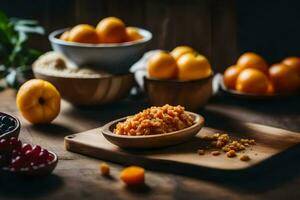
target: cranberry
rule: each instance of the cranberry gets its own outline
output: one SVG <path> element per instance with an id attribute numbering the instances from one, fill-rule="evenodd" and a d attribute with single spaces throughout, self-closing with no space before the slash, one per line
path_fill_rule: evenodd
<path id="1" fill-rule="evenodd" d="M 1 139 L 0 142 L 0 152 L 8 152 L 9 150 L 9 141 L 5 139 Z"/>
<path id="2" fill-rule="evenodd" d="M 32 149 L 32 153 L 31 151 L 33 157 L 36 158 L 38 157 L 42 149 L 39 145 L 35 145 Z"/>
<path id="3" fill-rule="evenodd" d="M 46 164 L 47 162 L 48 157 L 49 155 L 48 151 L 41 151 L 38 157 L 37 158 L 37 164 Z"/>
<path id="4" fill-rule="evenodd" d="M 15 149 L 19 151 L 20 150 L 22 146 L 22 142 L 16 138 L 14 137 L 12 137 L 11 139 L 10 137 L 9 144 L 13 150 L 14 149 Z"/>
<path id="5" fill-rule="evenodd" d="M 16 149 L 15 148 L 12 152 L 11 157 L 14 158 L 18 156 L 21 156 L 21 152 Z"/>
<path id="6" fill-rule="evenodd" d="M 21 168 L 24 167 L 25 167 L 24 159 L 22 157 L 18 156 L 16 158 L 12 160 L 10 164 L 10 168 L 12 168 L 16 169 L 16 170 Z"/>
<path id="7" fill-rule="evenodd" d="M 47 161 L 53 161 L 54 160 L 54 156 L 51 152 L 50 154 L 49 152 Z"/>
<path id="8" fill-rule="evenodd" d="M 25 154 L 29 149 L 31 151 L 32 150 L 32 146 L 29 144 L 23 144 L 21 151 L 21 155 L 25 155 Z"/>

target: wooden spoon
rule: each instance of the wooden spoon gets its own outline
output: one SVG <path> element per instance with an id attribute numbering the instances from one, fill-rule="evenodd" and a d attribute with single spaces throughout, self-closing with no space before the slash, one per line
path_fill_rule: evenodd
<path id="1" fill-rule="evenodd" d="M 138 149 L 155 148 L 168 146 L 178 144 L 186 141 L 190 139 L 198 133 L 203 126 L 205 121 L 202 116 L 195 113 L 189 112 L 185 112 L 193 117 L 194 121 L 193 125 L 187 128 L 181 130 L 163 134 L 139 136 L 117 135 L 113 131 L 119 121 L 120 122 L 125 121 L 127 117 L 121 118 L 117 120 L 108 123 L 102 127 L 101 131 L 105 138 L 110 142 L 122 148 L 133 148 Z"/>

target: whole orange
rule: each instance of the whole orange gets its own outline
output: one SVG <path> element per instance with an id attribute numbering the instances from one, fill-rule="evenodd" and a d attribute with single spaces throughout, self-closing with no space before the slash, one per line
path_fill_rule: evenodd
<path id="1" fill-rule="evenodd" d="M 294 57 L 289 57 L 284 59 L 282 62 L 282 63 L 287 65 L 293 68 L 297 71 L 297 72 L 300 77 L 300 57 L 292 56 Z"/>
<path id="2" fill-rule="evenodd" d="M 235 65 L 229 67 L 225 70 L 223 78 L 225 86 L 230 89 L 233 89 L 234 90 L 236 86 L 236 81 L 238 76 L 242 70 L 240 69 L 242 68 L 240 68 Z"/>
<path id="3" fill-rule="evenodd" d="M 99 37 L 97 34 L 97 33 L 93 27 L 87 24 L 81 24 L 76 26 L 71 29 L 68 37 L 68 41 L 82 43 L 86 43 L 95 44 L 99 43 Z"/>
<path id="4" fill-rule="evenodd" d="M 68 41 L 69 37 L 70 31 L 65 31 L 60 37 L 61 40 Z"/>
<path id="5" fill-rule="evenodd" d="M 247 52 L 243 54 L 242 54 L 237 61 L 237 66 L 238 66 L 243 70 L 249 68 L 253 68 L 261 71 L 266 74 L 268 73 L 268 65 L 266 61 L 259 55 L 255 53 L 251 52 Z"/>
<path id="6" fill-rule="evenodd" d="M 17 94 L 16 101 L 17 106 L 23 117 L 30 122 L 34 124 L 49 123 L 56 118 L 60 111 L 60 102 L 61 98 L 59 93 L 55 87 L 50 83 L 46 81 L 38 79 L 33 79 L 24 83 L 20 88 Z"/>
<path id="7" fill-rule="evenodd" d="M 181 80 L 193 80 L 198 79 L 205 78 L 211 75 L 212 73 L 211 65 L 210 64 L 206 57 L 202 55 L 193 53 L 187 53 L 181 56 L 180 56 L 178 60 L 177 59 L 178 71 L 178 78 Z"/>
<path id="8" fill-rule="evenodd" d="M 236 90 L 242 92 L 256 94 L 266 94 L 268 90 L 269 82 L 267 76 L 262 72 L 256 69 L 250 68 L 248 69 L 244 69 L 239 75 L 236 82 Z"/>
<path id="9" fill-rule="evenodd" d="M 149 60 L 147 66 L 148 73 L 150 77 L 160 79 L 168 79 L 175 78 L 177 75 L 177 65 L 175 60 L 171 55 L 166 52 L 159 52 L 152 56 Z"/>
<path id="10" fill-rule="evenodd" d="M 137 31 L 139 30 L 133 27 L 126 27 L 127 41 L 134 41 L 142 39 L 144 37 Z"/>
<path id="11" fill-rule="evenodd" d="M 96 30 L 101 39 L 102 42 L 107 43 L 118 43 L 125 42 L 127 38 L 126 29 L 126 27 L 124 23 L 121 19 L 114 17 L 108 17 L 103 19 L 97 24 Z"/>
<path id="12" fill-rule="evenodd" d="M 270 67 L 269 71 L 270 77 L 274 85 L 274 88 L 275 92 L 280 93 L 287 93 L 292 92 L 298 89 L 300 84 L 300 79 L 298 74 L 297 73 L 296 69 L 286 65 L 282 63 L 278 64 L 275 64 Z"/>
<path id="13" fill-rule="evenodd" d="M 171 51 L 171 55 L 176 59 L 174 60 L 177 60 L 183 55 L 187 53 L 192 53 L 196 51 L 192 48 L 188 46 L 179 46 L 175 48 Z"/>

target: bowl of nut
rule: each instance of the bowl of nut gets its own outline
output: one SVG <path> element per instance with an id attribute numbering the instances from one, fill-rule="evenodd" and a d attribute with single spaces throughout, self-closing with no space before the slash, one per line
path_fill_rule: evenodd
<path id="1" fill-rule="evenodd" d="M 184 107 L 180 106 L 175 106 L 165 105 L 161 107 L 152 107 L 144 110 L 138 114 L 113 121 L 103 126 L 101 130 L 105 138 L 110 142 L 122 148 L 144 149 L 164 147 L 178 144 L 187 141 L 196 135 L 204 125 L 204 118 L 201 116 L 195 113 L 185 111 Z"/>
<path id="2" fill-rule="evenodd" d="M 15 117 L 11 115 L 4 113 L 0 112 L 0 140 L 3 139 L 13 137 L 18 138 L 20 130 L 20 125 L 21 127 L 19 120 Z"/>
<path id="3" fill-rule="evenodd" d="M 45 80 L 51 82 L 59 91 L 63 99 L 64 99 L 75 105 L 101 105 L 111 103 L 119 100 L 125 97 L 129 94 L 131 88 L 134 83 L 134 79 L 133 74 L 129 73 L 124 74 L 114 75 L 98 69 L 87 67 L 83 67 L 79 68 L 70 63 L 68 59 L 61 54 L 56 52 L 48 52 L 35 61 L 33 65 L 33 71 L 36 78 Z"/>
<path id="4" fill-rule="evenodd" d="M 122 20 L 115 17 L 108 17 L 101 20 L 96 27 L 86 24 L 80 24 L 71 28 L 57 30 L 51 33 L 49 37 L 53 50 L 61 53 L 77 65 L 80 66 L 87 65 L 94 66 L 112 73 L 126 73 L 134 62 L 135 62 L 141 57 L 152 38 L 152 34 L 147 30 L 135 27 L 128 27 Z"/>

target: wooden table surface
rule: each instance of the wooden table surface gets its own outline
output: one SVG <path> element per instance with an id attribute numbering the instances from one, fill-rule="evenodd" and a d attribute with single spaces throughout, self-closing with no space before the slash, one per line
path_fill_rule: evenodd
<path id="1" fill-rule="evenodd" d="M 143 100 L 126 100 L 112 105 L 90 108 L 75 108 L 63 101 L 61 114 L 51 125 L 33 126 L 26 122 L 19 114 L 15 105 L 15 92 L 11 90 L 0 92 L 0 111 L 9 113 L 20 117 L 22 125 L 20 137 L 24 142 L 39 144 L 58 154 L 60 159 L 57 167 L 52 175 L 44 178 L 32 179 L 0 177 L 0 199 L 52 199 L 68 199 L 72 200 L 85 199 L 193 199 L 300 199 L 300 154 L 298 150 L 281 164 L 273 167 L 256 176 L 233 178 L 229 177 L 217 178 L 210 178 L 200 172 L 195 172 L 197 176 L 185 176 L 146 170 L 146 186 L 138 189 L 127 188 L 118 179 L 118 175 L 123 166 L 110 163 L 112 172 L 112 178 L 108 179 L 101 176 L 97 167 L 101 161 L 69 152 L 64 149 L 64 136 L 98 127 L 109 121 L 129 114 L 133 114 L 148 106 Z M 199 111 L 206 119 L 207 126 L 216 126 L 238 120 L 253 122 L 288 129 L 300 133 L 300 98 L 284 99 L 270 102 L 258 101 L 239 101 L 219 94 L 211 100 L 209 104 Z"/>

